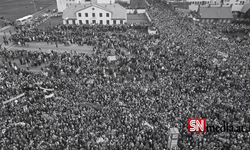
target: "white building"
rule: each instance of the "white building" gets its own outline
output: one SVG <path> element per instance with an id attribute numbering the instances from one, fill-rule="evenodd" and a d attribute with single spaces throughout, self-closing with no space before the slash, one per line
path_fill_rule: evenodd
<path id="1" fill-rule="evenodd" d="M 93 4 L 100 3 L 108 4 L 113 3 L 111 4 L 115 3 L 115 0 L 57 0 L 57 6 L 58 12 L 62 12 L 68 7 L 75 4 L 86 4 L 95 3 Z"/>
<path id="2" fill-rule="evenodd" d="M 75 4 L 68 7 L 63 11 L 63 24 L 80 24 L 78 25 L 85 24 L 105 24 L 103 25 L 111 24 L 109 25 L 116 24 L 123 24 L 127 22 L 127 13 L 126 9 L 119 4 L 94 4 L 90 3 L 92 4 Z"/>

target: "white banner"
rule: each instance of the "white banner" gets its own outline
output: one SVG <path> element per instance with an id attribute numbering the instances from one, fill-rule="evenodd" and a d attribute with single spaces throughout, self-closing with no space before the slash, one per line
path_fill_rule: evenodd
<path id="1" fill-rule="evenodd" d="M 41 87 L 39 88 L 42 89 L 46 91 L 54 91 L 54 89 L 48 89 Z"/>
<path id="2" fill-rule="evenodd" d="M 51 98 L 51 97 L 55 96 L 54 93 L 52 93 L 48 95 L 45 95 L 45 99 Z"/>
<path id="3" fill-rule="evenodd" d="M 3 104 L 6 104 L 19 98 L 23 97 L 25 94 L 24 92 L 23 94 L 21 94 L 8 100 L 3 102 Z"/>

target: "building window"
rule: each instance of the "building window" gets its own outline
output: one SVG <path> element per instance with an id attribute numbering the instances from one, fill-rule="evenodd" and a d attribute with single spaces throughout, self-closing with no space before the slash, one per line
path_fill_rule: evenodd
<path id="1" fill-rule="evenodd" d="M 86 24 L 89 24 L 89 20 L 86 20 Z"/>
<path id="2" fill-rule="evenodd" d="M 96 22 L 96 20 L 92 20 L 92 23 L 95 24 Z"/>
<path id="3" fill-rule="evenodd" d="M 78 13 L 78 17 L 81 17 L 81 13 Z"/>
<path id="4" fill-rule="evenodd" d="M 92 13 L 92 17 L 95 17 L 95 13 Z"/>
<path id="5" fill-rule="evenodd" d="M 113 24 L 116 24 L 116 20 L 113 20 Z"/>
<path id="6" fill-rule="evenodd" d="M 66 24 L 69 24 L 69 20 L 66 20 Z"/>
<path id="7" fill-rule="evenodd" d="M 76 24 L 75 21 L 76 20 L 72 20 L 74 26 Z"/>
<path id="8" fill-rule="evenodd" d="M 123 20 L 120 20 L 120 24 L 123 24 Z"/>
<path id="9" fill-rule="evenodd" d="M 102 17 L 102 13 L 99 13 L 99 17 Z"/>
<path id="10" fill-rule="evenodd" d="M 107 20 L 106 23 L 108 26 L 110 24 L 109 20 Z"/>
<path id="11" fill-rule="evenodd" d="M 92 10 L 95 10 L 95 8 L 92 8 Z"/>
<path id="12" fill-rule="evenodd" d="M 83 24 L 82 20 L 79 20 L 79 24 L 82 25 Z"/>
<path id="13" fill-rule="evenodd" d="M 88 17 L 88 13 L 85 13 L 85 17 Z"/>
<path id="14" fill-rule="evenodd" d="M 103 24 L 103 20 L 100 20 L 100 24 Z"/>
<path id="15" fill-rule="evenodd" d="M 106 17 L 109 17 L 109 13 L 106 13 Z"/>

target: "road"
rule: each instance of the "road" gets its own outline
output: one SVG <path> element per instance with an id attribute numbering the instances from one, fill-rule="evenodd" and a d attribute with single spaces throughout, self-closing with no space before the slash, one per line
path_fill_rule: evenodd
<path id="1" fill-rule="evenodd" d="M 9 32 L 10 30 L 13 34 L 15 32 L 14 29 L 13 25 L 12 27 L 11 25 L 10 27 L 5 29 L 6 28 L 2 28 L 3 30 L 0 31 L 0 43 L 4 43 L 3 42 L 3 39 L 4 33 L 7 38 L 11 37 L 10 36 Z M 54 4 L 50 6 L 41 10 L 34 14 L 33 13 L 34 17 L 37 17 L 46 13 L 47 8 L 48 9 L 52 11 L 52 10 L 57 8 L 56 4 Z M 3 44 L 2 47 L 2 48 L 4 47 L 8 48 L 12 46 L 12 44 L 10 44 L 6 46 Z"/>

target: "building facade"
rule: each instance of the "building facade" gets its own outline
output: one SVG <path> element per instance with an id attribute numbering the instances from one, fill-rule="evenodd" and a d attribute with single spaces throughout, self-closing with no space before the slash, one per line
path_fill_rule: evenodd
<path id="1" fill-rule="evenodd" d="M 76 5 L 72 5 L 64 10 L 63 15 L 63 24 L 76 24 L 80 25 L 85 24 L 99 24 L 108 25 L 119 24 L 123 24 L 127 22 L 127 12 L 125 8 L 118 4 L 84 4 L 78 5 L 80 4 L 74 4 Z"/>
<path id="2" fill-rule="evenodd" d="M 209 5 L 207 4 L 216 5 L 228 5 L 228 6 L 232 5 L 232 12 L 240 12 L 244 5 L 248 3 L 250 3 L 250 0 L 187 0 L 187 2 L 189 2 L 193 5 Z"/>

